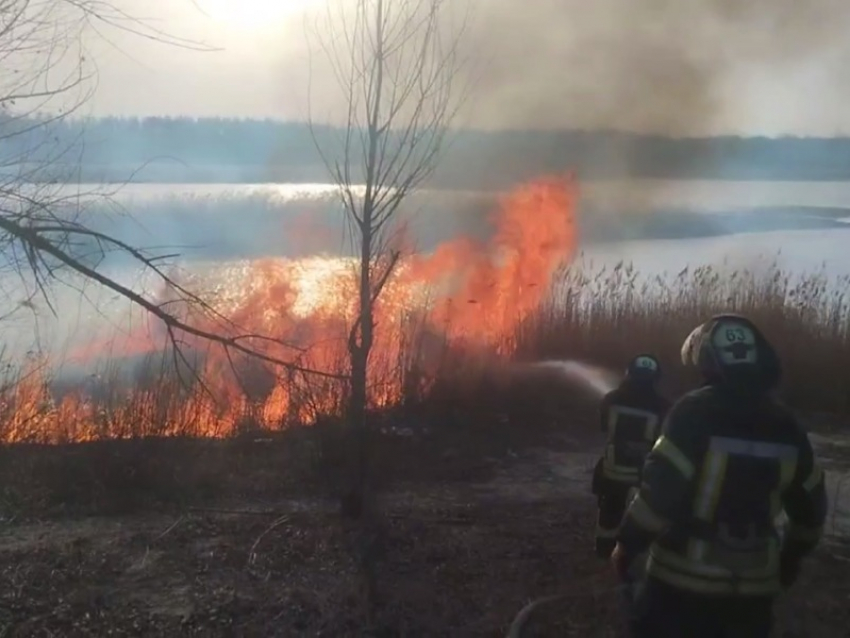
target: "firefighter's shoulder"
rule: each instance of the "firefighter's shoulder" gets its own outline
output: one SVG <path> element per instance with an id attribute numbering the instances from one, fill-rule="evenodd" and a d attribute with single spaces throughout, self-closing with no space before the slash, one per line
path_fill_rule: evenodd
<path id="1" fill-rule="evenodd" d="M 713 413 L 707 402 L 707 395 L 702 389 L 689 392 L 676 400 L 666 415 L 660 434 L 646 462 L 643 475 L 644 481 L 663 494 L 671 490 L 678 490 L 676 481 L 690 481 L 694 476 L 706 449 L 706 442 L 711 433 L 711 417 Z"/>
<path id="2" fill-rule="evenodd" d="M 710 409 L 714 405 L 716 400 L 712 387 L 703 387 L 687 392 L 672 403 L 668 416 L 668 420 L 674 421 L 681 420 L 683 417 L 692 418 L 701 414 Z"/>
<path id="3" fill-rule="evenodd" d="M 766 421 L 777 438 L 781 438 L 790 443 L 795 443 L 804 447 L 808 447 L 809 443 L 807 430 L 801 421 L 797 416 L 792 409 L 775 399 L 769 399 L 764 406 Z"/>
<path id="4" fill-rule="evenodd" d="M 621 387 L 617 387 L 610 390 L 603 395 L 602 402 L 605 404 L 616 404 L 622 401 L 624 395 L 624 391 Z"/>
<path id="5" fill-rule="evenodd" d="M 713 428 L 713 421 L 712 416 L 716 414 L 716 404 L 711 388 L 701 388 L 686 393 L 674 402 L 666 414 L 661 433 L 662 437 L 688 449 L 691 454 L 698 455 L 703 448 L 707 437 L 711 435 Z"/>

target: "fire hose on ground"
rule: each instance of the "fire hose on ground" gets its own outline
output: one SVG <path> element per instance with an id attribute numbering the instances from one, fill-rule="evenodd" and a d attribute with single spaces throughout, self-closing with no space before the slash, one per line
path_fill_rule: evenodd
<path id="1" fill-rule="evenodd" d="M 588 592 L 584 591 L 569 592 L 542 597 L 532 601 L 520 610 L 509 627 L 506 638 L 522 638 L 534 612 L 547 605 L 572 599 L 585 597 L 590 595 L 597 596 L 609 594 L 617 594 L 622 600 L 625 606 L 626 615 L 631 607 L 633 596 L 633 584 L 624 583 L 607 589 Z"/>
<path id="2" fill-rule="evenodd" d="M 636 585 L 641 577 L 642 568 L 641 561 L 636 561 L 632 568 L 629 579 L 614 586 L 598 589 L 588 589 L 586 580 L 577 585 L 573 590 L 538 598 L 525 605 L 515 616 L 507 631 L 506 638 L 522 638 L 534 613 L 547 605 L 590 596 L 596 597 L 615 594 L 619 598 L 623 611 L 623 621 L 626 622 L 631 611 L 635 592 Z"/>

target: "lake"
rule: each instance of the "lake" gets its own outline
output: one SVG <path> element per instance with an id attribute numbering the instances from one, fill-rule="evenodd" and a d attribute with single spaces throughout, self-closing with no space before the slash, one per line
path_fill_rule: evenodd
<path id="1" fill-rule="evenodd" d="M 626 240 L 583 242 L 581 263 L 590 270 L 625 260 L 649 276 L 664 272 L 674 274 L 686 266 L 726 263 L 732 267 L 758 268 L 774 260 L 789 271 L 810 272 L 824 268 L 833 277 L 850 274 L 849 225 L 838 223 L 850 212 L 850 182 L 752 182 L 636 180 L 590 182 L 582 186 L 582 219 L 608 216 L 613 228 L 630 227 Z M 137 245 L 180 246 L 182 266 L 190 270 L 263 256 L 302 255 L 341 246 L 340 213 L 333 188 L 327 185 L 130 184 L 114 192 L 109 206 L 87 194 L 84 198 L 89 223 Z M 90 283 L 81 289 L 76 281 L 73 288 L 58 287 L 55 300 L 56 318 L 40 303 L 36 323 L 27 311 L 3 323 L 4 342 L 26 350 L 35 339 L 56 349 L 94 332 L 130 328 L 127 303 Z M 480 235 L 493 195 L 473 192 L 437 191 L 417 194 L 413 229 L 428 248 L 461 233 Z M 641 234 L 651 213 L 662 209 L 700 218 L 720 215 L 719 236 L 658 240 Z M 772 227 L 773 209 L 801 207 L 827 211 L 806 219 L 827 220 L 831 227 L 794 230 Z M 305 245 L 304 232 L 292 234 L 287 220 L 291 215 L 308 224 L 313 218 L 325 220 L 324 235 L 315 245 Z M 124 283 L 136 288 L 147 285 L 124 261 L 112 259 L 99 266 Z M 762 210 L 763 232 L 734 233 L 734 219 L 752 209 Z M 22 301 L 19 285 L 8 279 L 0 283 L 13 301 Z M 77 191 L 88 194 L 94 187 L 83 185 Z"/>
<path id="2" fill-rule="evenodd" d="M 696 210 L 707 210 L 797 205 L 801 206 L 850 208 L 850 182 L 833 182 L 680 180 L 641 179 L 637 180 L 605 180 L 589 181 L 581 185 L 583 198 L 596 205 L 606 208 L 644 209 L 678 207 Z M 284 201 L 304 201 L 333 195 L 334 187 L 327 184 L 132 184 L 102 187 L 84 184 L 61 190 L 69 192 L 107 191 L 114 194 L 119 201 L 141 203 L 153 200 L 174 199 L 208 200 L 226 197 L 244 198 L 253 195 L 269 195 Z M 477 191 L 430 191 L 448 198 L 460 198 L 482 196 Z"/>

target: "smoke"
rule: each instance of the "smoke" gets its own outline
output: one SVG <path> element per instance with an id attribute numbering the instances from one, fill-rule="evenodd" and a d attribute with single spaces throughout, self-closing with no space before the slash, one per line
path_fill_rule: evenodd
<path id="1" fill-rule="evenodd" d="M 813 73 L 827 61 L 841 69 L 836 60 L 850 58 L 844 35 L 850 22 L 850 5 L 840 0 L 814 0 L 805 3 L 792 0 L 648 0 L 638 3 L 627 0 L 525 0 L 521 6 L 514 0 L 478 1 L 470 49 L 476 74 L 475 126 L 521 129 L 532 128 L 611 128 L 669 134 L 727 133 L 741 127 L 758 130 L 787 116 L 800 120 L 800 109 L 810 109 L 811 116 L 823 115 L 825 105 L 802 95 L 790 103 L 773 103 L 769 113 L 741 112 L 742 104 L 749 108 L 758 94 L 773 94 L 784 85 L 788 74 Z"/>
<path id="2" fill-rule="evenodd" d="M 849 123 L 845 109 L 850 51 L 844 42 L 850 6 L 842 0 L 641 0 L 449 0 L 455 21 L 471 3 L 476 9 L 466 52 L 474 59 L 477 98 L 464 119 L 467 123 L 487 127 L 619 128 L 661 132 L 761 130 L 768 134 L 801 128 L 833 135 L 833 122 Z M 263 28 L 247 32 L 234 25 L 208 19 L 196 9 L 204 3 L 157 0 L 121 0 L 117 3 L 132 15 L 154 17 L 172 33 L 209 42 L 227 50 L 211 57 L 117 34 L 117 47 L 133 56 L 114 55 L 113 42 L 97 42 L 99 90 L 92 107 L 99 113 L 222 115 L 299 119 L 305 116 L 308 76 L 312 76 L 316 114 L 324 113 L 328 99 L 340 99 L 332 72 L 323 67 L 321 51 L 309 56 L 303 35 L 324 15 L 326 2 L 276 2 L 304 6 L 304 21 L 294 13 L 283 23 L 269 21 Z M 349 5 L 355 0 L 331 0 Z"/>

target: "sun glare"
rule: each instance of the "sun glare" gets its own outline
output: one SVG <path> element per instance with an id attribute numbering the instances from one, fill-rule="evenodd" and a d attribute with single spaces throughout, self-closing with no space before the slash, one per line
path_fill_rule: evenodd
<path id="1" fill-rule="evenodd" d="M 197 4 L 204 13 L 216 22 L 225 23 L 228 28 L 243 30 L 256 30 L 276 27 L 282 21 L 288 17 L 301 12 L 317 4 L 321 0 L 198 0 Z"/>

